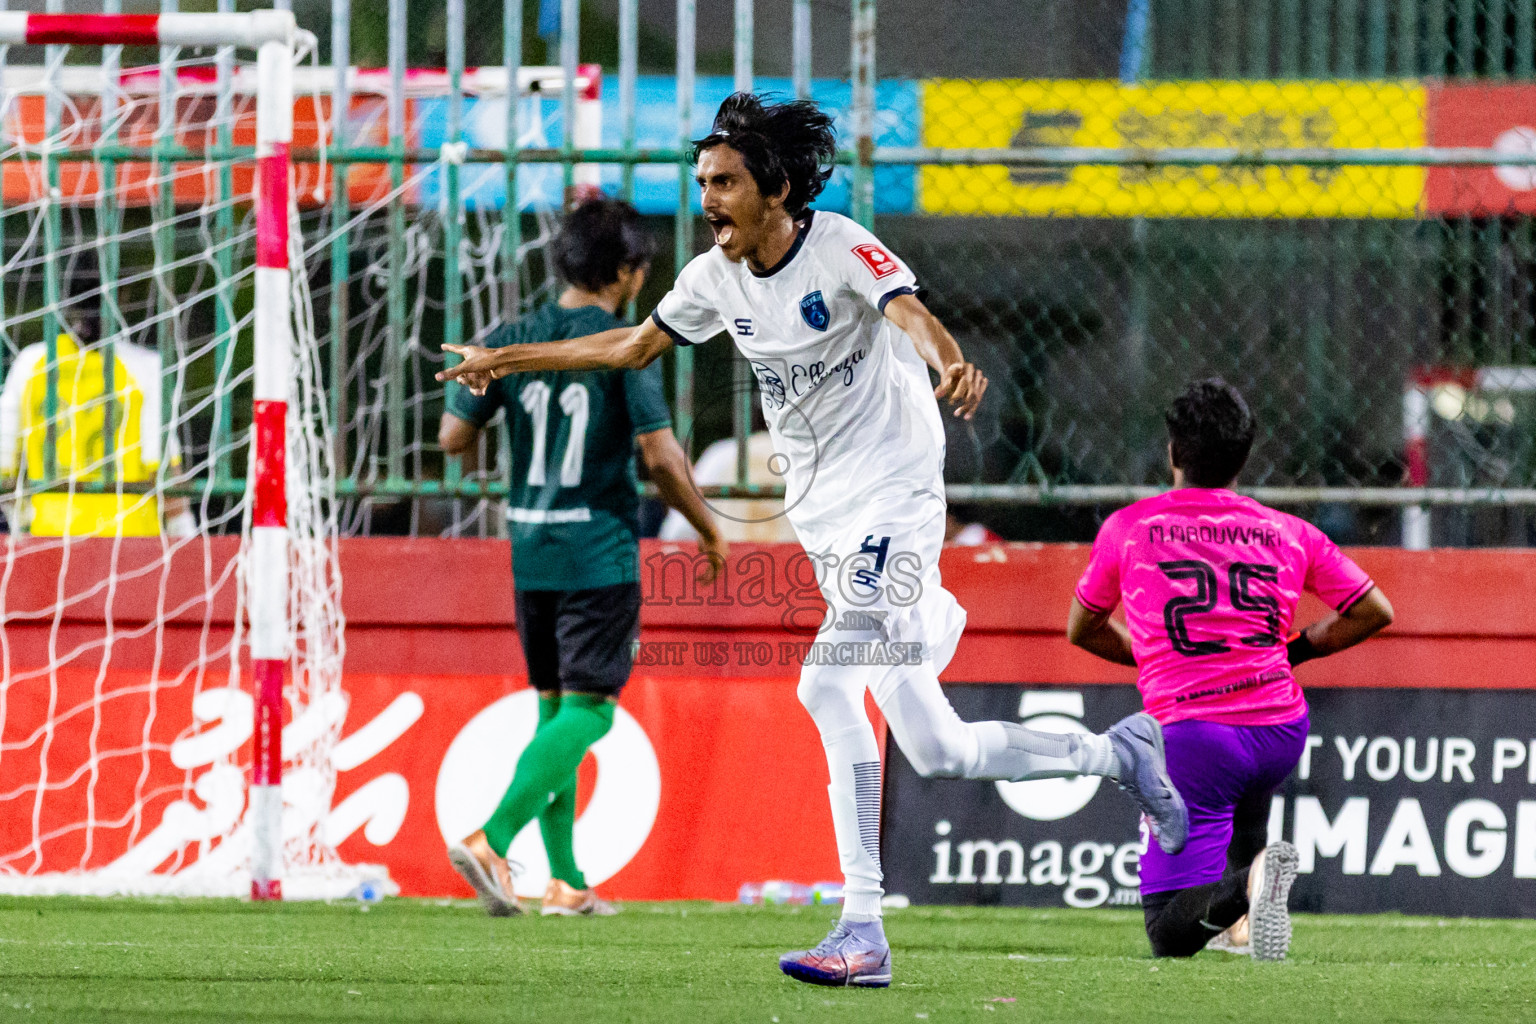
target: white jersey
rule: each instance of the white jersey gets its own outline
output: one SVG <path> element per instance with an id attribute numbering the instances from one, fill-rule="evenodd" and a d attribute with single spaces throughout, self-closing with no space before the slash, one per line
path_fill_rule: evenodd
<path id="1" fill-rule="evenodd" d="M 924 493 L 943 501 L 944 431 L 926 368 L 909 338 L 882 315 L 893 297 L 917 291 L 913 273 L 870 233 L 846 217 L 826 212 L 809 212 L 793 245 L 779 264 L 762 274 L 725 257 L 718 246 L 690 261 L 652 315 L 653 322 L 680 344 L 699 344 L 727 332 L 754 369 L 766 422 L 786 481 L 786 512 L 806 548 L 814 551 L 867 501 Z"/>

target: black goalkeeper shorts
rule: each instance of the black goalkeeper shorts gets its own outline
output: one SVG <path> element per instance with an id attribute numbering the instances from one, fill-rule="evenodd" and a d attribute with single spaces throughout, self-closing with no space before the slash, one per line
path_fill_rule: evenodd
<path id="1" fill-rule="evenodd" d="M 570 591 L 516 590 L 515 595 L 516 624 L 533 687 L 541 691 L 584 692 L 617 696 L 629 678 L 638 634 L 641 591 L 638 582 Z"/>

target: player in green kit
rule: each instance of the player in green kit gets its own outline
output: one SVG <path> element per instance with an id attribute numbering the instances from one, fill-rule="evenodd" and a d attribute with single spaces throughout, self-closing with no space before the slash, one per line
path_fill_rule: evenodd
<path id="1" fill-rule="evenodd" d="M 574 859 L 572 836 L 576 810 L 577 769 L 587 750 L 611 729 L 618 694 L 628 679 L 639 623 L 637 447 L 664 501 L 681 512 L 698 532 L 709 582 L 723 568 L 728 546 L 693 484 L 688 462 L 672 431 L 659 361 L 642 370 L 553 371 L 502 378 L 477 397 L 461 385 L 451 384 L 438 438 L 446 454 L 473 452 L 479 430 L 504 409 L 511 436 L 512 484 L 507 513 L 512 546 L 517 627 L 532 684 L 539 694 L 539 724 L 496 811 L 483 827 L 448 848 L 453 867 L 473 886 L 487 912 L 500 917 L 522 912 L 506 853 L 515 835 L 537 816 L 550 863 L 551 880 L 542 905 L 543 914 L 608 914 L 614 909 L 592 892 Z M 627 203 L 596 199 L 569 212 L 550 254 L 566 286 L 559 299 L 496 331 L 485 343 L 490 348 L 579 337 L 624 326 L 616 314 L 639 294 L 655 247 L 637 214 Z"/>

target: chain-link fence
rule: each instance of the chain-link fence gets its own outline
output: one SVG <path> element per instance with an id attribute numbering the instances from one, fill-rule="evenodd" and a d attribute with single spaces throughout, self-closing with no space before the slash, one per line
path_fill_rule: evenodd
<path id="1" fill-rule="evenodd" d="M 1260 421 L 1260 440 L 1242 483 L 1315 517 L 1343 540 L 1385 543 L 1531 543 L 1536 403 L 1532 401 L 1533 289 L 1533 172 L 1529 164 L 1491 166 L 1495 152 L 1530 157 L 1536 119 L 1530 3 L 1209 2 L 1201 0 L 1134 1 L 1124 7 L 1116 66 L 1093 78 L 935 79 L 923 82 L 923 144 L 963 159 L 962 149 L 1008 150 L 1014 164 L 920 166 L 914 216 L 881 218 L 879 230 L 929 284 L 928 302 L 1003 387 L 972 429 L 950 433 L 951 482 L 1000 486 L 953 488 L 1000 504 L 973 513 L 1013 531 L 1085 537 L 1092 522 L 1020 507 L 1030 502 L 1095 504 L 1095 513 L 1168 480 L 1160 411 L 1185 380 L 1218 372 L 1248 393 Z M 1078 39 L 1104 66 L 1110 52 Z"/>

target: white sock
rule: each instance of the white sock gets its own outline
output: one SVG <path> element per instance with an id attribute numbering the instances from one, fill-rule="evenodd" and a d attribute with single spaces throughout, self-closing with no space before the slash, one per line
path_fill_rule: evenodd
<path id="1" fill-rule="evenodd" d="M 817 666 L 803 670 L 799 694 L 820 731 L 828 762 L 830 780 L 828 791 L 840 863 L 844 877 L 843 917 L 857 922 L 880 919 L 883 877 L 879 857 L 881 767 L 878 743 L 863 706 L 865 687 L 863 674 Z"/>
<path id="2" fill-rule="evenodd" d="M 1085 775 L 1095 775 L 1117 779 L 1119 775 L 1119 758 L 1108 736 L 1103 734 L 1086 734 L 1075 737 L 1080 743 L 1077 754 L 1082 760 L 1081 773 Z"/>
<path id="3" fill-rule="evenodd" d="M 1106 736 L 1048 733 L 1004 721 L 962 722 L 943 693 L 935 673 L 928 665 L 895 667 L 875 685 L 875 696 L 899 747 L 922 776 L 1017 781 L 1090 775 L 1114 775 L 1118 770 L 1118 760 Z"/>

